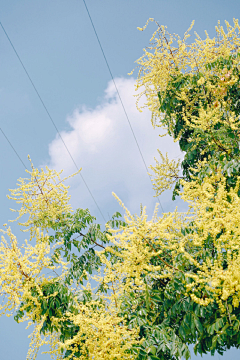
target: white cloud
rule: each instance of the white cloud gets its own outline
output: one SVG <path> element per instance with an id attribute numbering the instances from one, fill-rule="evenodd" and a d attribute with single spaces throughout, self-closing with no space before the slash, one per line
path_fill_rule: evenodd
<path id="1" fill-rule="evenodd" d="M 61 136 L 78 166 L 83 168 L 82 174 L 106 218 L 113 212 L 120 209 L 112 194 L 113 190 L 131 211 L 138 212 L 140 203 L 147 206 L 148 210 L 152 211 L 156 202 L 149 178 L 145 168 L 113 83 L 111 80 L 106 89 L 101 104 L 92 109 L 81 106 L 66 118 L 71 130 L 61 132 Z M 168 152 L 170 158 L 180 156 L 178 144 L 174 143 L 170 137 L 159 137 L 159 129 L 153 129 L 150 121 L 151 115 L 146 108 L 141 114 L 136 108 L 136 102 L 134 86 L 135 79 L 116 78 L 115 82 L 144 157 L 148 166 L 154 163 L 154 156 L 157 156 L 157 147 L 164 153 Z M 63 169 L 65 174 L 70 174 L 74 172 L 75 168 L 60 138 L 57 136 L 49 145 L 50 166 L 58 170 Z M 76 177 L 71 182 L 72 203 L 74 207 L 90 208 L 92 212 L 98 216 L 96 207 L 80 177 Z M 170 205 L 171 194 L 167 193 L 160 198 L 165 212 L 176 207 L 176 204 Z"/>

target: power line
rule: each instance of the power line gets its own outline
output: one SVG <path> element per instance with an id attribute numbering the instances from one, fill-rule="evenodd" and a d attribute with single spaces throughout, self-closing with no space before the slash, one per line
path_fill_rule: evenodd
<path id="1" fill-rule="evenodd" d="M 77 170 L 79 170 L 79 167 L 78 167 L 69 150 L 58 129 L 44 102 L 37 89 L 34 83 L 22 61 L 10 38 L 9 37 L 4 27 L 0 20 L 0 25 L 2 28 L 12 48 L 27 76 L 38 97 L 48 116 L 60 138 L 62 142 Z M 106 222 L 106 220 L 102 212 L 93 195 L 84 178 L 82 174 L 80 173 L 79 173 L 88 191 L 99 211 L 101 215 L 105 222 Z"/>
<path id="2" fill-rule="evenodd" d="M 122 107 L 123 109 L 129 125 L 133 136 L 137 146 L 139 152 L 145 167 L 150 180 L 152 186 L 151 176 L 149 175 L 147 166 L 141 150 L 135 134 L 129 118 L 124 105 L 117 87 L 111 70 L 104 51 L 102 46 L 98 35 L 92 19 L 90 13 L 86 4 L 85 0 L 83 0 L 83 2 L 85 6 L 87 12 L 92 26 L 95 34 L 102 53 L 112 80 L 118 96 Z M 163 212 L 164 212 L 162 205 L 158 196 L 157 195 L 158 200 Z"/>
<path id="3" fill-rule="evenodd" d="M 7 141 L 11 147 L 12 149 L 15 153 L 18 158 L 22 164 L 24 168 L 24 169 L 28 169 L 27 168 L 25 164 L 16 150 L 6 135 L 2 129 L 1 127 L 0 130 Z"/>

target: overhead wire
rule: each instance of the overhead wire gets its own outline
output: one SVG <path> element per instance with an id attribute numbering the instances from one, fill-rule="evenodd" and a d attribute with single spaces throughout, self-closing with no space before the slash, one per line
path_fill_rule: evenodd
<path id="1" fill-rule="evenodd" d="M 14 152 L 18 158 L 19 160 L 22 164 L 25 170 L 26 168 L 27 170 L 27 167 L 21 158 L 17 151 L 14 147 L 9 139 L 5 133 L 0 126 L 0 130 L 7 141 Z"/>
<path id="2" fill-rule="evenodd" d="M 31 77 L 23 63 L 9 36 L 6 31 L 1 21 L 0 20 L 0 25 L 6 36 L 12 48 L 20 63 L 22 67 L 37 95 L 49 118 L 53 125 L 62 142 L 77 170 L 79 170 L 79 168 L 76 163 L 66 144 L 59 131 L 54 121 L 37 89 Z M 79 174 L 80 176 L 94 202 L 104 221 L 106 222 L 106 220 L 100 208 L 84 178 L 82 174 L 80 172 Z"/>
<path id="3" fill-rule="evenodd" d="M 119 99 L 124 112 L 128 123 L 137 146 L 139 152 L 147 172 L 149 178 L 152 186 L 152 182 L 150 174 L 148 172 L 148 168 L 142 152 L 138 142 L 131 123 L 125 107 L 119 92 L 114 78 L 110 67 L 108 62 L 104 51 L 99 37 L 95 27 L 91 16 L 85 0 L 83 0 L 84 5 L 91 23 L 93 29 L 99 45 L 106 64 L 112 80 Z M 161 202 L 158 196 L 157 197 L 162 210 L 164 212 Z"/>

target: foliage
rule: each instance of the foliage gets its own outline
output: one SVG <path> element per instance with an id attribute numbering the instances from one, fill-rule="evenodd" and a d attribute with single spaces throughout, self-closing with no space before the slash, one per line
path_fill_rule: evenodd
<path id="1" fill-rule="evenodd" d="M 187 45 L 192 25 L 181 40 L 177 34 L 170 35 L 164 26 L 158 26 L 151 39 L 150 47 L 144 50 L 144 55 L 137 61 L 140 66 L 137 88 L 145 87 L 142 92 L 147 98 L 146 105 L 152 113 L 152 122 L 155 127 L 162 126 L 175 141 L 179 141 L 180 148 L 184 153 L 184 158 L 181 164 L 182 174 L 178 163 L 160 154 L 162 162 L 156 161 L 156 165 L 150 167 L 153 171 L 153 183 L 157 196 L 174 184 L 173 199 L 180 194 L 185 201 L 189 202 L 193 217 L 188 223 L 182 223 L 180 231 L 181 220 L 177 220 L 179 231 L 176 238 L 179 253 L 174 256 L 171 250 L 172 260 L 169 265 L 174 266 L 174 260 L 181 256 L 181 265 L 190 263 L 180 269 L 185 278 L 181 283 L 183 287 L 181 299 L 186 296 L 193 308 L 197 304 L 209 310 L 207 320 L 201 319 L 202 329 L 194 330 L 194 321 L 188 312 L 188 325 L 180 326 L 181 331 L 175 328 L 175 334 L 191 333 L 191 325 L 197 338 L 185 338 L 185 343 L 195 343 L 195 351 L 200 353 L 216 350 L 220 353 L 232 346 L 239 347 L 239 315 L 238 258 L 239 254 L 237 212 L 239 201 L 239 118 L 240 113 L 239 102 L 240 89 L 239 76 L 239 46 L 240 42 L 238 21 L 234 19 L 233 28 L 226 22 L 227 32 L 219 23 L 216 29 L 216 37 L 212 39 L 207 34 L 204 41 L 196 34 L 196 40 Z M 175 300 L 171 298 L 173 302 L 168 309 L 167 318 L 171 317 L 171 309 L 175 307 Z M 172 278 L 168 275 L 169 285 L 176 275 L 172 274 Z M 169 268 L 161 272 L 165 275 L 170 272 Z M 168 250 L 173 243 L 172 238 L 167 246 Z M 189 289 L 193 291 L 188 299 Z M 165 301 L 170 296 L 166 292 Z M 162 242 L 158 248 L 163 249 Z M 178 226 L 174 225 L 175 232 Z"/>
<path id="2" fill-rule="evenodd" d="M 25 223 L 19 223 L 20 227 L 25 226 L 24 232 L 29 234 L 30 240 L 35 241 L 36 245 L 30 245 L 26 239 L 24 245 L 19 246 L 16 238 L 12 233 L 10 227 L 3 231 L 10 239 L 9 243 L 3 236 L 0 248 L 0 268 L 1 274 L 0 287 L 3 298 L 2 313 L 6 313 L 10 316 L 15 312 L 14 318 L 18 322 L 27 321 L 34 325 L 34 329 L 27 359 L 36 359 L 39 347 L 44 344 L 50 344 L 50 354 L 58 359 L 63 358 L 85 358 L 89 356 L 114 359 L 116 354 L 121 354 L 121 358 L 132 358 L 131 351 L 132 344 L 137 344 L 137 329 L 129 330 L 125 325 L 125 321 L 104 297 L 104 292 L 98 291 L 95 296 L 92 290 L 84 285 L 90 278 L 92 273 L 101 270 L 102 263 L 95 247 L 104 249 L 109 242 L 107 235 L 111 235 L 109 227 L 126 226 L 119 213 L 114 214 L 107 224 L 107 228 L 102 231 L 100 225 L 95 223 L 95 218 L 90 214 L 88 209 L 77 209 L 74 213 L 68 212 L 72 210 L 68 203 L 68 187 L 64 185 L 58 172 L 48 169 L 39 171 L 32 166 L 32 171 L 28 172 L 30 179 L 19 179 L 17 190 L 12 190 L 10 198 L 21 204 L 18 220 L 24 215 L 29 215 Z M 99 330 L 98 337 L 93 338 Z M 102 346 L 108 342 L 108 346 Z"/>
<path id="3" fill-rule="evenodd" d="M 132 215 L 120 200 L 116 197 L 125 211 L 124 221 L 117 212 L 103 228 L 90 213 L 88 209 L 77 209 L 74 213 L 68 203 L 69 198 L 67 188 L 56 171 L 48 169 L 39 171 L 33 166 L 28 178 L 19 180 L 17 189 L 11 191 L 11 198 L 21 204 L 18 220 L 22 216 L 28 216 L 26 221 L 19 224 L 32 242 L 26 241 L 21 247 L 7 225 L 0 246 L 0 294 L 5 297 L 1 309 L 3 313 L 13 314 L 16 321 L 27 321 L 34 326 L 28 359 L 35 359 L 40 345 L 49 344 L 51 357 L 58 359 L 96 359 L 175 360 L 190 357 L 188 345 L 193 344 L 195 353 L 221 353 L 233 346 L 240 347 L 240 249 L 239 245 L 240 231 L 239 117 L 240 107 L 238 98 L 240 94 L 239 53 L 240 38 L 238 21 L 234 20 L 234 27 L 227 24 L 227 32 L 218 24 L 216 38 L 203 40 L 198 35 L 192 44 L 187 44 L 190 28 L 182 40 L 176 35 L 168 34 L 165 27 L 160 26 L 153 35 L 150 50 L 139 60 L 140 70 L 137 87 L 143 86 L 149 108 L 153 114 L 153 126 L 164 126 L 169 135 L 179 142 L 181 150 L 185 152 L 180 171 L 180 162 L 175 162 L 159 153 L 162 161 L 151 167 L 154 173 L 153 184 L 157 194 L 172 187 L 175 182 L 174 196 L 179 195 L 190 207 L 186 213 L 175 212 L 157 215 L 157 207 L 152 219 L 148 220 L 144 207 L 139 216 Z"/>
<path id="4" fill-rule="evenodd" d="M 180 148 L 185 154 L 181 165 L 183 178 L 191 182 L 192 175 L 196 173 L 197 165 L 201 162 L 199 178 L 201 179 L 215 167 L 221 167 L 226 178 L 228 186 L 236 186 L 236 177 L 239 173 L 238 159 L 239 155 L 239 124 L 240 106 L 239 99 L 240 91 L 239 54 L 238 50 L 240 42 L 238 21 L 234 19 L 234 27 L 226 22 L 227 32 L 219 23 L 216 29 L 216 37 L 211 39 L 206 32 L 206 39 L 202 40 L 196 33 L 196 40 L 190 44 L 187 43 L 193 23 L 182 39 L 176 34 L 172 35 L 168 33 L 166 27 L 158 25 L 158 29 L 154 33 L 151 41 L 151 45 L 148 49 L 144 49 L 144 56 L 137 61 L 140 66 L 139 76 L 137 82 L 137 88 L 144 86 L 144 90 L 139 96 L 145 94 L 147 98 L 147 105 L 152 112 L 154 126 L 163 126 L 169 135 L 179 142 Z M 176 175 L 177 163 L 172 162 L 172 166 L 159 166 L 158 161 L 155 167 L 151 167 L 154 172 L 153 184 L 157 195 L 162 192 L 168 179 L 168 188 L 173 184 L 175 176 L 176 185 L 173 198 L 179 193 L 180 186 L 179 173 Z"/>

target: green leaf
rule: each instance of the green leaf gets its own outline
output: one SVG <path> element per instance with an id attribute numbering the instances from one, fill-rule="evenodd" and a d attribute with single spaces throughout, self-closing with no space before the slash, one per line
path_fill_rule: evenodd
<path id="1" fill-rule="evenodd" d="M 201 322 L 197 316 L 194 316 L 194 323 L 199 333 L 202 334 L 203 332 L 203 327 L 201 323 Z"/>

